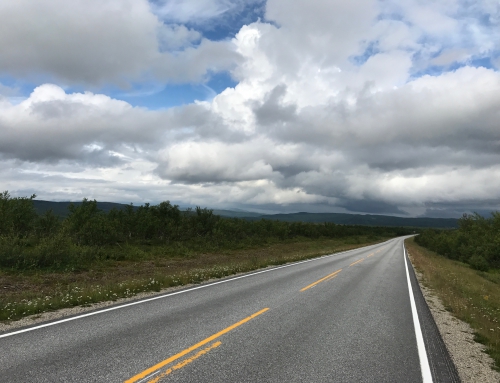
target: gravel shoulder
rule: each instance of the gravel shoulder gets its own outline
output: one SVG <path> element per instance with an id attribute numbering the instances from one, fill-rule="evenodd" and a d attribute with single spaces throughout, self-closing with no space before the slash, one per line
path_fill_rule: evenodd
<path id="1" fill-rule="evenodd" d="M 451 313 L 447 311 L 438 297 L 428 288 L 424 285 L 423 281 L 422 274 L 415 270 L 418 281 L 422 292 L 440 332 L 440 333 L 458 371 L 460 378 L 463 383 L 496 383 L 500 382 L 500 373 L 493 369 L 494 362 L 489 355 L 485 353 L 485 346 L 474 341 L 474 331 L 468 324 L 454 317 Z"/>

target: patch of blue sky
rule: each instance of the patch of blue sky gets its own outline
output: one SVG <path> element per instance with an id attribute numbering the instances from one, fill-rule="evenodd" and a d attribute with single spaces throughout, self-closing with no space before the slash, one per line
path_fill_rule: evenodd
<path id="1" fill-rule="evenodd" d="M 497 70 L 496 66 L 493 63 L 491 57 L 476 57 L 478 58 L 473 58 L 469 61 L 466 63 L 470 66 L 477 67 L 483 67 L 488 69 Z"/>
<path id="2" fill-rule="evenodd" d="M 491 7 L 482 2 L 478 2 L 477 0 L 462 0 L 460 6 L 456 10 L 455 17 L 465 20 L 469 20 L 473 19 L 477 21 L 480 25 L 487 27 L 496 27 L 498 24 L 498 18 L 499 14 L 497 6 L 493 6 Z"/>
<path id="3" fill-rule="evenodd" d="M 0 76 L 0 84 L 11 89 L 15 92 L 15 96 L 23 97 L 27 97 L 33 90 L 36 85 L 32 83 L 28 82 L 22 82 L 10 76 Z"/>
<path id="4" fill-rule="evenodd" d="M 7 98 L 11 104 L 17 105 L 27 99 L 36 87 L 41 84 L 29 82 L 23 82 L 19 80 L 9 76 L 0 76 L 0 96 L 3 96 Z"/>
<path id="5" fill-rule="evenodd" d="M 377 41 L 373 41 L 369 42 L 364 51 L 361 55 L 353 56 L 349 58 L 352 63 L 357 66 L 360 66 L 364 64 L 371 57 L 379 53 L 380 53 L 379 46 L 379 42 Z"/>
<path id="6" fill-rule="evenodd" d="M 36 76 L 32 76 L 21 80 L 11 76 L 0 76 L 0 84 L 13 90 L 10 94 L 5 95 L 10 99 L 11 102 L 15 104 L 28 98 L 34 89 L 45 84 L 55 84 L 61 87 L 67 94 L 76 93 L 83 93 L 87 91 L 98 93 L 100 92 L 97 90 L 88 89 L 82 86 L 68 86 L 60 83 L 50 76 L 45 76 L 40 75 Z"/>
<path id="7" fill-rule="evenodd" d="M 210 92 L 202 84 L 174 84 L 160 87 L 153 85 L 150 87 L 140 86 L 125 93 L 113 92 L 109 93 L 111 97 L 125 101 L 133 106 L 142 107 L 153 110 L 164 109 L 172 107 L 179 106 L 191 103 L 195 100 L 203 100 L 211 96 Z"/>
<path id="8" fill-rule="evenodd" d="M 227 72 L 214 74 L 206 82 L 198 84 L 180 84 L 156 85 L 152 84 L 148 86 L 141 85 L 137 85 L 133 90 L 125 92 L 119 91 L 113 91 L 107 92 L 111 97 L 125 101 L 134 106 L 142 107 L 153 110 L 163 109 L 167 109 L 172 107 L 190 104 L 196 101 L 210 101 L 218 94 L 227 88 L 236 86 L 237 84 Z"/>
<path id="9" fill-rule="evenodd" d="M 413 80 L 424 76 L 432 76 L 434 77 L 439 76 L 445 72 L 455 70 L 464 65 L 459 65 L 455 68 L 451 70 L 451 67 L 447 67 L 435 65 L 431 65 L 423 69 L 413 72 L 410 76 L 409 80 Z"/>
<path id="10" fill-rule="evenodd" d="M 210 101 L 218 94 L 228 87 L 233 87 L 237 84 L 226 74 L 216 74 L 207 83 L 191 84 L 147 85 L 138 85 L 129 90 L 125 91 L 114 88 L 106 88 L 92 91 L 93 93 L 100 94 L 104 94 L 112 98 L 125 101 L 133 106 L 142 107 L 153 110 L 162 109 L 189 104 L 197 101 Z M 12 104 L 18 104 L 28 98 L 35 88 L 44 83 L 36 84 L 10 81 L 10 79 L 0 78 L 0 95 L 7 97 Z M 81 87 L 62 87 L 67 94 L 78 93 L 83 93 L 89 89 Z"/>
<path id="11" fill-rule="evenodd" d="M 97 94 L 105 94 L 112 98 L 125 101 L 134 106 L 144 107 L 152 110 L 163 109 L 192 103 L 196 101 L 210 101 L 217 95 L 229 87 L 235 87 L 237 84 L 226 71 L 220 73 L 212 73 L 204 82 L 196 84 L 191 83 L 181 84 L 143 83 L 133 84 L 130 90 L 125 90 L 110 86 L 100 87 L 96 89 L 89 89 L 83 86 L 62 86 L 67 94 L 78 93 L 83 93 L 87 90 Z M 17 104 L 28 98 L 35 88 L 45 83 L 53 83 L 47 79 L 37 79 L 37 82 L 27 81 L 21 81 L 10 76 L 0 76 L 0 94 L 8 98 L 12 104 Z"/>
<path id="12" fill-rule="evenodd" d="M 490 14 L 482 13 L 484 14 L 479 15 L 479 16 L 477 19 L 480 24 L 485 27 L 493 27 L 497 25 L 493 22 L 492 23 L 492 18 Z"/>
<path id="13" fill-rule="evenodd" d="M 230 10 L 205 23 L 194 25 L 187 25 L 199 31 L 206 39 L 217 41 L 231 39 L 238 33 L 242 26 L 250 24 L 264 18 L 264 14 L 265 10 L 264 1 L 259 0 L 257 1 L 252 1 L 240 8 L 235 8 L 234 10 Z"/>
<path id="14" fill-rule="evenodd" d="M 182 24 L 201 33 L 205 38 L 215 41 L 226 40 L 232 38 L 240 30 L 243 25 L 249 24 L 263 18 L 265 11 L 265 0 L 200 0 L 189 4 L 183 3 L 179 0 L 149 0 L 153 10 L 165 23 L 171 23 Z"/>
<path id="15" fill-rule="evenodd" d="M 227 88 L 234 88 L 238 83 L 232 78 L 228 72 L 221 72 L 212 75 L 208 81 L 206 82 L 206 86 L 210 87 L 217 95 Z"/>

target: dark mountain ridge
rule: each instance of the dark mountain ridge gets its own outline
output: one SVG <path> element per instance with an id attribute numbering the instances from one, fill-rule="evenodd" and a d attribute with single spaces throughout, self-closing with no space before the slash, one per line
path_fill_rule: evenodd
<path id="1" fill-rule="evenodd" d="M 445 228 L 454 228 L 458 227 L 458 220 L 451 218 L 405 217 L 400 217 L 380 215 L 335 213 L 315 213 L 299 212 L 299 213 L 264 215 L 259 218 L 261 218 L 284 221 L 291 222 L 332 222 L 337 224 L 352 225 L 379 226 L 414 227 Z M 247 219 L 257 219 L 252 217 Z"/>
<path id="2" fill-rule="evenodd" d="M 411 218 L 380 215 L 335 213 L 310 213 L 304 212 L 284 214 L 262 214 L 242 211 L 222 210 L 214 209 L 213 213 L 224 217 L 239 218 L 250 220 L 256 220 L 265 219 L 292 222 L 303 222 L 318 223 L 329 222 L 347 225 L 415 227 L 450 228 L 456 228 L 459 220 L 451 218 L 435 218 L 421 217 Z M 45 211 L 52 210 L 55 215 L 63 217 L 68 216 L 68 206 L 71 204 L 78 205 L 82 202 L 58 202 L 37 200 L 33 200 L 34 206 L 39 214 L 43 214 Z M 97 202 L 97 207 L 104 212 L 108 212 L 113 209 L 123 209 L 128 205 L 124 204 L 109 202 Z"/>

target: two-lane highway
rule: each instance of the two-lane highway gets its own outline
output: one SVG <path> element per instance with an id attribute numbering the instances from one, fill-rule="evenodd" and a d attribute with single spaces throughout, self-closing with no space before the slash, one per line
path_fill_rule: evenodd
<path id="1" fill-rule="evenodd" d="M 0 335 L 0 382 L 306 382 L 459 382 L 456 372 L 437 332 L 416 284 L 411 265 L 406 264 L 402 237 L 381 244 L 303 262 L 285 265 L 91 313 L 57 322 Z"/>

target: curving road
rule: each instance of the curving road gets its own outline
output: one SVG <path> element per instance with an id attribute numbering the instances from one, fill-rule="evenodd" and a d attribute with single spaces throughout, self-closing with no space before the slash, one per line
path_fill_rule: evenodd
<path id="1" fill-rule="evenodd" d="M 416 283 L 413 271 L 404 254 L 402 237 L 381 244 L 231 278 L 79 316 L 0 335 L 0 382 L 11 382 L 306 382 L 459 382 L 458 376 Z"/>

